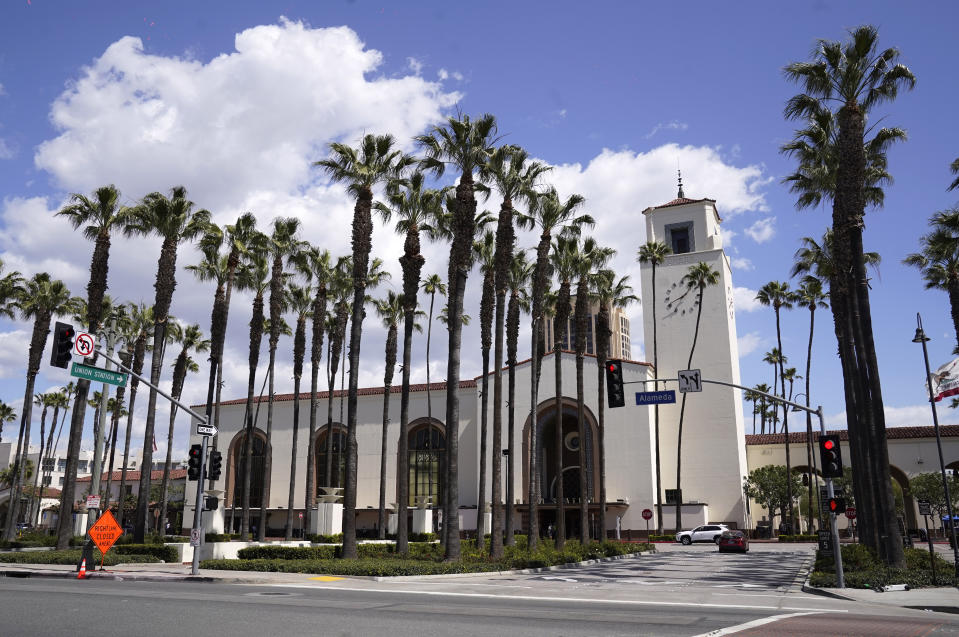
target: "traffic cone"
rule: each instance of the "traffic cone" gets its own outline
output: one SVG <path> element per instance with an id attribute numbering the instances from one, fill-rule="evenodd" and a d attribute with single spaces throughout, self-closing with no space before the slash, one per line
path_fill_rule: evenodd
<path id="1" fill-rule="evenodd" d="M 86 562 L 85 557 L 81 563 L 80 569 L 77 578 L 82 580 L 87 578 L 86 566 Z"/>

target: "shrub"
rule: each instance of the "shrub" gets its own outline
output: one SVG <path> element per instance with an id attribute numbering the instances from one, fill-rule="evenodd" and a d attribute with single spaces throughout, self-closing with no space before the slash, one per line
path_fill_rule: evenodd
<path id="1" fill-rule="evenodd" d="M 232 534 L 226 533 L 222 534 L 212 533 L 206 533 L 204 537 L 204 542 L 208 543 L 213 542 L 227 542 L 240 537 L 240 534 Z"/>
<path id="2" fill-rule="evenodd" d="M 431 542 L 436 541 L 437 537 L 435 533 L 410 533 L 408 538 L 409 542 Z"/>
<path id="3" fill-rule="evenodd" d="M 661 535 L 655 534 L 651 534 L 649 539 L 652 541 L 675 541 L 675 535 L 667 535 L 665 534 Z"/>
<path id="4" fill-rule="evenodd" d="M 778 535 L 778 541 L 786 543 L 799 542 L 818 542 L 818 535 L 808 534 L 798 534 L 794 535 Z"/>
<path id="5" fill-rule="evenodd" d="M 61 564 L 74 565 L 80 562 L 82 551 L 78 549 L 67 550 L 21 553 L 10 553 L 0 554 L 0 563 L 39 564 Z M 113 551 L 109 551 L 103 561 L 104 566 L 111 566 L 122 563 L 154 563 L 160 560 L 152 555 L 137 554 L 131 555 L 120 555 Z M 88 563 L 87 567 L 91 569 L 97 564 L 101 564 L 101 553 L 95 548 L 93 554 L 93 564 Z"/>
<path id="6" fill-rule="evenodd" d="M 332 544 L 341 544 L 343 540 L 343 533 L 331 535 L 316 534 L 308 535 L 307 538 L 311 543 Z"/>
<path id="7" fill-rule="evenodd" d="M 122 544 L 124 545 L 114 545 L 113 550 L 119 555 L 129 556 L 133 555 L 142 556 L 150 556 L 168 563 L 178 561 L 178 554 L 174 547 L 161 544 Z"/>

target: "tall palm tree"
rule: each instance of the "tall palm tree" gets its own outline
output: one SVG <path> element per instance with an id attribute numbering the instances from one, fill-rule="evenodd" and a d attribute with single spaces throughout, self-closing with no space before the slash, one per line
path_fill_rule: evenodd
<path id="1" fill-rule="evenodd" d="M 507 287 L 509 295 L 506 320 L 506 344 L 508 369 L 507 396 L 508 413 L 507 418 L 507 472 L 505 538 L 506 545 L 511 546 L 515 545 L 514 529 L 515 479 L 515 447 L 514 443 L 515 415 L 515 370 L 517 363 L 518 342 L 521 312 L 530 312 L 531 306 L 528 289 L 534 270 L 534 265 L 528 261 L 525 252 L 519 251 L 513 255 L 507 275 Z"/>
<path id="2" fill-rule="evenodd" d="M 333 458 L 334 446 L 338 446 L 337 453 L 342 451 L 339 444 L 335 442 L 337 437 L 333 424 L 333 406 L 335 381 L 350 310 L 351 276 L 350 278 L 351 262 L 350 257 L 341 257 L 334 268 L 331 284 L 331 295 L 335 300 L 333 313 L 328 324 L 330 350 L 328 358 L 328 434 L 326 439 L 327 445 L 327 458 L 324 485 L 331 487 L 340 487 L 340 466 L 338 458 L 336 463 L 337 471 L 333 476 Z"/>
<path id="3" fill-rule="evenodd" d="M 599 449 L 600 519 L 605 521 L 607 512 L 606 501 L 605 447 L 605 369 L 612 332 L 611 327 L 611 315 L 614 308 L 625 308 L 631 303 L 640 301 L 633 293 L 628 274 L 617 279 L 614 272 L 609 269 L 600 269 L 594 278 L 593 293 L 598 306 L 596 323 L 597 388 Z M 606 540 L 603 535 L 600 540 Z"/>
<path id="4" fill-rule="evenodd" d="M 704 292 L 706 288 L 717 285 L 720 279 L 718 272 L 705 262 L 700 262 L 689 267 L 686 274 L 681 278 L 681 284 L 686 286 L 688 292 L 695 291 L 696 295 L 697 315 L 692 343 L 686 369 L 692 368 L 692 362 L 697 342 L 703 303 Z M 676 522 L 676 529 L 682 529 L 681 464 L 682 437 L 685 407 L 687 395 L 685 392 L 682 399 L 677 437 L 677 476 L 676 483 L 677 495 L 675 508 Z"/>
<path id="5" fill-rule="evenodd" d="M 479 264 L 483 279 L 480 306 L 480 321 L 482 369 L 481 394 L 479 476 L 477 507 L 477 538 L 478 546 L 482 547 L 487 530 L 485 526 L 486 496 L 486 485 L 487 477 L 486 468 L 488 432 L 489 394 L 489 361 L 492 344 L 492 327 L 494 310 L 495 242 L 495 235 L 491 230 L 487 230 L 473 243 L 473 257 Z"/>
<path id="6" fill-rule="evenodd" d="M 540 234 L 536 252 L 536 259 L 532 280 L 532 320 L 531 403 L 530 428 L 531 452 L 529 462 L 529 546 L 534 549 L 539 540 L 538 507 L 540 492 L 538 459 L 540 440 L 537 419 L 540 347 L 540 334 L 543 328 L 544 302 L 546 293 L 549 250 L 553 236 L 578 235 L 581 228 L 595 224 L 591 216 L 578 214 L 578 210 L 584 203 L 584 198 L 577 194 L 570 195 L 564 202 L 554 188 L 550 187 L 547 191 L 538 196 L 527 214 L 518 214 L 517 218 L 520 226 L 539 230 Z"/>
<path id="7" fill-rule="evenodd" d="M 429 438 L 432 439 L 432 426 L 433 418 L 432 413 L 430 367 L 431 335 L 434 315 L 435 299 L 437 294 L 447 297 L 447 287 L 439 274 L 434 273 L 426 277 L 420 284 L 420 290 L 429 295 L 430 299 L 430 307 L 427 321 L 426 354 L 427 400 Z M 441 490 L 439 507 L 445 516 L 446 509 L 445 488 Z M 445 534 L 441 538 L 441 542 L 445 544 Z M 439 217 L 442 213 L 438 210 L 435 216 Z"/>
<path id="8" fill-rule="evenodd" d="M 16 303 L 23 284 L 23 280 L 19 272 L 16 271 L 4 272 L 4 265 L 2 259 L 0 259 L 0 317 L 14 318 L 16 310 Z"/>
<path id="9" fill-rule="evenodd" d="M 405 236 L 403 256 L 399 257 L 403 275 L 402 297 L 404 321 L 400 426 L 397 454 L 396 493 L 397 517 L 396 552 L 402 555 L 408 554 L 408 536 L 407 513 L 409 494 L 409 468 L 408 439 L 410 383 L 413 331 L 416 327 L 417 299 L 421 271 L 425 260 L 421 252 L 420 236 L 422 231 L 431 239 L 435 234 L 435 222 L 442 205 L 442 191 L 424 188 L 425 179 L 423 173 L 416 171 L 406 179 L 393 181 L 389 189 L 389 212 L 397 214 L 396 232 Z M 436 292 L 445 287 L 437 274 L 428 279 L 432 291 L 428 335 L 431 331 L 433 303 Z M 430 435 L 432 432 L 430 390 L 427 379 L 428 424 Z M 427 378 L 429 374 L 429 335 L 427 341 Z M 427 438 L 432 442 L 432 434 Z"/>
<path id="10" fill-rule="evenodd" d="M 471 250 L 475 232 L 476 208 L 474 172 L 481 169 L 493 147 L 497 131 L 495 118 L 487 113 L 475 120 L 462 113 L 457 117 L 449 117 L 444 125 L 432 127 L 429 133 L 415 137 L 425 154 L 422 166 L 441 176 L 447 164 L 455 167 L 460 174 L 455 197 L 450 199 L 452 237 L 449 260 L 449 336 L 446 401 L 447 451 L 447 478 L 444 529 L 447 539 L 445 556 L 448 561 L 458 560 L 460 555 L 458 512 L 458 446 L 460 351 L 462 330 L 461 318 L 471 260 Z"/>
<path id="11" fill-rule="evenodd" d="M 559 284 L 556 298 L 553 325 L 554 342 L 548 345 L 553 350 L 555 366 L 555 417 L 554 428 L 555 472 L 556 478 L 554 499 L 556 503 L 555 545 L 558 550 L 564 548 L 566 539 L 565 516 L 565 499 L 563 475 L 563 427 L 562 352 L 571 348 L 574 339 L 569 329 L 569 317 L 571 313 L 571 288 L 572 282 L 578 271 L 580 254 L 576 240 L 572 238 L 557 237 L 553 244 L 550 260 L 550 264 Z"/>
<path id="12" fill-rule="evenodd" d="M 502 449 L 502 418 L 503 396 L 502 370 L 504 361 L 504 345 L 508 275 L 514 252 L 515 236 L 515 219 L 514 203 L 530 202 L 535 196 L 535 188 L 539 180 L 550 168 L 542 163 L 530 161 L 526 151 L 516 145 L 503 145 L 496 148 L 489 156 L 482 169 L 482 180 L 494 186 L 503 199 L 497 219 L 496 242 L 494 257 L 495 319 L 493 401 L 492 498 L 492 534 L 490 552 L 492 558 L 499 559 L 503 553 L 503 536 L 499 531 L 503 526 L 501 504 L 502 498 L 501 486 L 502 480 L 501 453 Z M 508 502 L 508 511 L 512 511 L 512 502 Z"/>
<path id="13" fill-rule="evenodd" d="M 176 401 L 181 398 L 186 378 L 189 372 L 197 373 L 200 368 L 191 356 L 191 352 L 202 352 L 210 349 L 210 340 L 205 339 L 199 324 L 193 324 L 183 327 L 178 324 L 171 323 L 170 327 L 177 326 L 174 332 L 176 337 L 175 342 L 180 344 L 181 349 L 172 366 L 173 372 L 171 394 Z M 166 455 L 160 491 L 161 501 L 157 532 L 164 533 L 169 497 L 168 488 L 172 466 L 172 456 L 174 429 L 177 412 L 177 405 L 171 403 L 169 424 L 166 448 Z"/>
<path id="14" fill-rule="evenodd" d="M 44 272 L 36 275 L 25 282 L 17 303 L 19 313 L 23 320 L 33 320 L 31 341 L 29 346 L 26 378 L 17 455 L 19 473 L 11 488 L 4 539 L 13 539 L 20 510 L 21 498 L 26 478 L 24 473 L 25 465 L 23 461 L 29 453 L 30 433 L 35 382 L 50 329 L 50 323 L 53 317 L 71 313 L 76 305 L 76 299 L 70 296 L 69 290 L 62 281 L 51 279 L 50 275 Z"/>
<path id="15" fill-rule="evenodd" d="M 903 262 L 919 269 L 925 282 L 926 289 L 937 289 L 945 291 L 948 295 L 951 314 L 957 339 L 957 346 L 954 353 L 959 352 L 959 206 L 950 210 L 937 212 L 928 220 L 932 230 L 920 238 L 920 252 L 909 254 Z"/>
<path id="16" fill-rule="evenodd" d="M 151 384 L 157 386 L 160 381 L 162 358 L 160 354 L 165 340 L 170 307 L 176 283 L 176 261 L 179 245 L 185 241 L 190 241 L 200 236 L 210 222 L 210 212 L 196 208 L 194 203 L 188 199 L 186 189 L 181 185 L 171 189 L 169 197 L 159 192 L 149 193 L 136 208 L 133 221 L 127 229 L 128 234 L 159 236 L 162 240 L 155 285 L 156 293 L 153 308 L 154 327 L 153 340 L 153 355 L 151 359 Z M 156 411 L 157 392 L 152 387 L 149 395 L 141 467 L 138 500 L 134 524 L 134 538 L 136 542 L 143 542 L 145 537 L 150 497 L 150 484 Z"/>
<path id="17" fill-rule="evenodd" d="M 246 430 L 242 460 L 241 541 L 249 541 L 250 521 L 253 445 L 256 428 L 253 411 L 256 372 L 258 367 L 265 319 L 264 312 L 264 296 L 270 284 L 269 238 L 262 233 L 256 233 L 250 243 L 249 249 L 245 257 L 244 276 L 248 278 L 249 288 L 253 293 L 252 311 L 249 328 L 248 381 L 244 421 Z M 263 492 L 260 497 L 265 500 L 267 495 Z"/>
<path id="18" fill-rule="evenodd" d="M 153 309 L 142 303 L 131 305 L 129 316 L 129 323 L 125 325 L 126 332 L 123 338 L 126 344 L 126 349 L 131 361 L 131 369 L 133 373 L 129 381 L 130 393 L 124 443 L 124 450 L 121 468 L 121 478 L 119 488 L 121 506 L 118 507 L 118 524 L 123 525 L 127 507 L 122 506 L 123 499 L 126 492 L 127 471 L 128 471 L 133 424 L 134 409 L 139 382 L 138 376 L 142 374 L 146 353 L 150 347 L 149 342 L 154 330 Z"/>
<path id="19" fill-rule="evenodd" d="M 40 449 L 38 457 L 39 470 L 35 472 L 30 504 L 28 510 L 28 515 L 27 519 L 32 522 L 37 520 L 41 498 L 41 492 L 37 489 L 40 484 L 40 476 L 43 472 L 44 464 L 44 454 L 46 450 L 45 442 L 46 426 L 46 417 L 49 409 L 53 407 L 56 401 L 54 392 L 48 392 L 43 394 L 39 394 L 35 396 L 35 404 L 41 408 L 40 439 Z"/>
<path id="20" fill-rule="evenodd" d="M 592 490 L 589 480 L 586 443 L 585 395 L 584 382 L 584 359 L 587 343 L 587 334 L 591 321 L 591 304 L 590 291 L 595 273 L 603 268 L 616 252 L 611 249 L 598 245 L 593 238 L 587 237 L 577 245 L 576 273 L 577 281 L 575 308 L 576 340 L 575 344 L 576 358 L 576 383 L 578 423 L 580 476 L 580 541 L 584 546 L 590 539 L 588 508 Z M 605 539 L 605 519 L 600 522 L 602 535 L 599 539 Z"/>
<path id="21" fill-rule="evenodd" d="M 300 417 L 300 387 L 305 356 L 306 342 L 306 324 L 311 315 L 314 301 L 312 285 L 308 284 L 302 286 L 290 283 L 287 288 L 286 296 L 289 307 L 296 319 L 294 333 L 293 362 L 294 396 L 289 488 L 288 494 L 287 517 L 285 527 L 285 540 L 291 540 L 293 535 L 294 515 L 294 498 L 296 479 L 296 465 L 298 450 L 298 433 Z"/>
<path id="22" fill-rule="evenodd" d="M 298 252 L 293 261 L 296 270 L 309 282 L 315 281 L 315 292 L 310 309 L 311 327 L 311 353 L 310 418 L 308 442 L 309 449 L 308 458 L 313 458 L 312 446 L 317 429 L 318 389 L 319 367 L 322 354 L 331 273 L 333 267 L 329 251 L 321 250 L 314 246 L 305 246 Z M 308 515 L 314 506 L 317 490 L 316 485 L 315 462 L 308 460 L 306 470 L 306 490 L 304 507 Z"/>
<path id="23" fill-rule="evenodd" d="M 807 308 L 810 313 L 810 326 L 805 375 L 805 403 L 808 409 L 811 403 L 810 395 L 811 391 L 810 379 L 811 369 L 811 359 L 814 331 L 816 310 L 829 308 L 826 302 L 827 297 L 823 289 L 821 281 L 814 276 L 808 275 L 803 278 L 799 287 L 796 292 L 796 305 Z M 807 475 L 807 482 L 809 489 L 809 503 L 813 502 L 813 481 L 812 468 L 813 464 L 812 433 L 812 414 L 807 410 L 806 417 Z M 809 532 L 813 531 L 813 516 L 809 517 Z"/>
<path id="24" fill-rule="evenodd" d="M 413 160 L 395 148 L 395 141 L 392 136 L 366 134 L 357 149 L 341 143 L 330 143 L 331 157 L 313 164 L 324 169 L 333 181 L 347 183 L 349 191 L 355 198 L 352 234 L 353 256 L 353 301 L 349 350 L 350 375 L 347 410 L 347 480 L 344 499 L 343 524 L 344 537 L 343 556 L 349 558 L 357 557 L 355 516 L 357 477 L 356 409 L 361 338 L 373 226 L 371 211 L 373 203 L 373 188 L 398 176 Z"/>
<path id="25" fill-rule="evenodd" d="M 2 431 L 2 427 L 4 423 L 16 422 L 16 411 L 9 405 L 0 400 L 0 431 Z"/>
<path id="26" fill-rule="evenodd" d="M 794 292 L 790 290 L 788 282 L 772 281 L 762 286 L 757 293 L 755 298 L 761 305 L 773 308 L 776 320 L 777 348 L 780 354 L 778 358 L 778 365 L 782 396 L 786 399 L 786 376 L 784 372 L 784 356 L 782 352 L 781 323 L 781 310 L 786 309 L 791 309 L 795 299 Z M 787 475 L 791 475 L 791 460 L 788 430 L 788 406 L 782 405 L 785 440 L 786 467 Z M 790 506 L 787 512 L 787 525 L 789 533 L 793 533 L 793 526 L 792 507 Z M 787 479 L 787 502 L 793 502 L 792 482 Z"/>
<path id="27" fill-rule="evenodd" d="M 647 262 L 651 268 L 651 287 L 652 296 L 651 300 L 653 335 L 654 380 L 658 378 L 658 333 L 656 273 L 657 267 L 663 263 L 672 250 L 664 241 L 648 241 L 639 248 L 637 254 L 637 261 L 642 264 Z M 661 475 L 661 458 L 659 404 L 654 406 L 654 424 L 656 479 L 657 534 L 663 534 L 663 491 Z M 658 382 L 654 384 L 654 388 L 658 391 Z"/>
<path id="28" fill-rule="evenodd" d="M 271 261 L 271 276 L 269 286 L 269 335 L 268 340 L 269 364 L 268 369 L 269 381 L 267 415 L 266 445 L 270 448 L 272 441 L 272 429 L 274 408 L 275 362 L 277 348 L 283 325 L 282 315 L 288 305 L 284 287 L 288 276 L 284 266 L 284 259 L 295 259 L 295 254 L 301 249 L 302 244 L 297 235 L 301 221 L 296 218 L 277 218 L 273 221 L 269 244 L 269 254 Z M 268 500 L 264 497 L 261 501 L 257 540 L 264 541 L 266 532 Z M 271 458 L 265 464 L 263 479 L 263 490 L 264 494 L 271 469 Z"/>
<path id="29" fill-rule="evenodd" d="M 780 367 L 788 361 L 788 357 L 783 356 L 779 348 L 775 347 L 764 354 L 762 361 L 773 366 L 774 376 L 771 394 L 775 396 L 779 396 L 779 379 Z M 778 413 L 779 405 L 774 403 L 771 407 L 774 413 Z"/>
<path id="30" fill-rule="evenodd" d="M 950 164 L 950 170 L 952 174 L 957 176 L 955 180 L 949 186 L 948 190 L 953 190 L 959 187 L 959 157 Z"/>
<path id="31" fill-rule="evenodd" d="M 65 216 L 75 229 L 83 228 L 84 237 L 94 242 L 89 281 L 87 288 L 86 315 L 83 325 L 90 331 L 95 331 L 101 323 L 103 299 L 107 288 L 108 266 L 111 237 L 113 230 L 125 231 L 134 216 L 129 208 L 120 205 L 120 193 L 113 185 L 99 187 L 90 197 L 77 193 L 71 194 L 71 203 L 59 211 L 56 216 Z M 72 511 L 76 489 L 76 475 L 90 382 L 81 378 L 77 383 L 77 389 L 70 427 L 64 485 L 61 491 L 60 512 Z M 60 515 L 58 519 L 57 536 L 57 549 L 67 549 L 73 536 L 73 521 L 71 515 Z"/>
<path id="32" fill-rule="evenodd" d="M 793 63 L 784 68 L 787 78 L 799 84 L 803 92 L 788 100 L 785 112 L 788 119 L 806 119 L 815 112 L 835 103 L 839 132 L 833 203 L 834 258 L 837 266 L 830 287 L 830 299 L 836 327 L 847 398 L 846 412 L 851 445 L 856 447 L 872 473 L 866 487 L 870 493 L 867 500 L 856 499 L 876 518 L 868 517 L 864 543 L 875 548 L 886 565 L 901 566 L 904 559 L 890 479 L 881 388 L 874 340 L 862 241 L 863 218 L 868 201 L 865 195 L 868 160 L 864 147 L 866 118 L 876 106 L 895 99 L 900 88 L 913 88 L 916 78 L 909 69 L 898 62 L 899 50 L 892 48 L 878 50 L 878 31 L 873 26 L 861 26 L 851 30 L 848 42 L 818 41 L 811 61 Z"/>
<path id="33" fill-rule="evenodd" d="M 54 438 L 57 428 L 57 424 L 60 411 L 66 409 L 68 402 L 68 398 L 63 387 L 54 391 L 48 392 L 50 403 L 54 410 L 51 420 L 51 426 L 47 438 L 45 447 L 46 451 L 43 462 L 45 477 L 52 471 L 46 468 L 55 458 Z M 2 426 L 2 418 L 0 418 L 0 426 Z"/>

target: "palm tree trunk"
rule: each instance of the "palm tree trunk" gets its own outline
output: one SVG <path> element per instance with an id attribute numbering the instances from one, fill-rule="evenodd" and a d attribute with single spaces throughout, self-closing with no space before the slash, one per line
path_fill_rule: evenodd
<path id="1" fill-rule="evenodd" d="M 538 464 L 538 427 L 537 423 L 538 409 L 538 375 L 537 368 L 539 360 L 536 354 L 540 330 L 538 328 L 537 321 L 534 317 L 532 326 L 531 347 L 533 354 L 530 361 L 531 377 L 530 401 L 531 405 L 530 422 L 528 492 L 528 546 L 531 551 L 536 548 L 539 538 L 538 511 L 538 495 L 537 482 L 539 469 Z"/>
<path id="2" fill-rule="evenodd" d="M 112 415 L 110 451 L 106 484 L 104 495 L 104 500 L 106 503 L 106 509 L 110 510 L 110 501 L 112 490 L 112 481 L 115 462 L 115 456 L 117 439 L 119 427 L 119 419 L 121 415 L 123 400 L 126 388 L 123 386 L 117 388 L 116 402 L 117 408 Z"/>
<path id="3" fill-rule="evenodd" d="M 258 520 L 257 541 L 265 541 L 267 526 L 267 510 L 269 503 L 267 488 L 271 476 L 272 466 L 270 453 L 272 437 L 273 403 L 275 396 L 275 360 L 276 350 L 271 345 L 269 355 L 269 364 L 267 372 L 268 382 L 268 398 L 266 440 L 267 455 L 264 461 L 264 468 L 261 486 L 261 501 Z"/>
<path id="4" fill-rule="evenodd" d="M 795 533 L 793 515 L 793 496 L 791 474 L 791 462 L 790 445 L 788 427 L 788 414 L 789 410 L 787 405 L 783 404 L 783 429 L 785 436 L 785 447 L 786 467 L 787 509 L 786 513 L 787 529 L 789 534 Z M 776 317 L 777 343 L 779 350 L 779 377 L 781 385 L 782 396 L 785 400 L 786 395 L 784 363 L 784 357 L 781 338 L 780 307 L 774 306 Z"/>
<path id="5" fill-rule="evenodd" d="M 492 514 L 490 555 L 492 559 L 500 559 L 503 554 L 503 515 L 510 507 L 503 509 L 502 478 L 502 419 L 503 397 L 502 377 L 505 311 L 505 291 L 497 284 L 495 307 L 494 367 L 493 392 L 493 421 L 492 478 Z"/>
<path id="6" fill-rule="evenodd" d="M 167 441 L 167 447 L 163 473 L 161 481 L 161 491 L 160 515 L 157 521 L 156 533 L 165 534 L 168 509 L 169 494 L 168 493 L 170 472 L 172 468 L 172 453 L 173 439 L 176 415 L 178 410 L 177 405 L 171 405 L 171 410 Z M 174 394 L 174 398 L 179 399 L 179 394 Z"/>
<path id="7" fill-rule="evenodd" d="M 378 539 L 385 539 L 387 522 L 386 513 L 386 480 L 389 409 L 392 379 L 396 363 L 397 339 L 397 324 L 392 324 L 388 330 L 386 342 L 386 355 L 384 375 L 384 396 L 380 461 L 379 507 L 378 514 Z"/>
<path id="8" fill-rule="evenodd" d="M 427 426 L 428 434 L 428 439 L 432 440 L 433 419 L 432 415 L 431 400 L 430 359 L 431 336 L 433 321 L 434 305 L 436 292 L 435 289 L 430 295 L 430 306 L 427 329 L 426 354 L 426 381 L 428 420 Z M 443 531 L 440 535 L 440 543 L 445 546 L 446 541 L 445 524 L 446 499 L 445 480 L 440 480 L 441 484 L 437 485 L 439 493 L 439 501 L 436 505 L 444 522 Z M 432 471 L 428 480 L 432 481 Z M 433 485 L 430 483 L 431 491 Z M 444 446 L 444 454 L 446 453 Z"/>
<path id="9" fill-rule="evenodd" d="M 493 297 L 493 290 L 494 280 L 491 268 L 484 277 L 480 309 L 481 331 L 482 366 L 483 372 L 481 394 L 482 398 L 481 407 L 480 447 L 479 462 L 479 479 L 477 505 L 477 546 L 480 550 L 484 550 L 484 539 L 487 531 L 485 527 L 487 463 L 487 453 L 489 397 L 489 366 L 490 350 L 492 343 Z"/>
<path id="10" fill-rule="evenodd" d="M 327 291 L 325 282 L 321 281 L 312 308 L 311 374 L 310 402 L 309 447 L 307 454 L 305 507 L 308 519 L 314 507 L 317 490 L 316 485 L 315 439 L 317 431 L 318 388 L 319 368 L 323 347 L 323 339 L 326 315 Z"/>
<path id="11" fill-rule="evenodd" d="M 597 387 L 599 454 L 599 475 L 600 509 L 601 531 L 598 541 L 605 541 L 607 535 L 606 526 L 607 506 L 606 481 L 605 470 L 606 466 L 605 457 L 605 369 L 611 331 L 609 327 L 609 318 L 610 312 L 608 307 L 600 307 L 597 314 L 596 329 L 597 357 Z"/>
<path id="12" fill-rule="evenodd" d="M 248 541 L 250 529 L 250 499 L 253 452 L 253 440 L 255 429 L 253 414 L 253 404 L 255 388 L 255 379 L 259 358 L 259 352 L 261 345 L 264 316 L 263 311 L 263 298 L 262 293 L 256 293 L 253 304 L 250 324 L 248 367 L 248 391 L 245 412 L 246 435 L 244 440 L 243 463 L 242 511 L 241 518 L 241 541 Z"/>
<path id="13" fill-rule="evenodd" d="M 663 535 L 663 493 L 661 473 L 660 417 L 659 404 L 654 406 L 655 451 L 656 491 L 657 525 L 657 534 Z M 652 259 L 652 314 L 654 361 L 654 379 L 658 379 L 658 341 L 656 305 L 657 301 L 656 286 L 656 260 Z M 658 382 L 654 382 L 654 390 L 658 391 Z"/>
<path id="14" fill-rule="evenodd" d="M 810 308 L 810 331 L 807 352 L 807 359 L 805 375 L 805 404 L 807 408 L 806 417 L 807 476 L 809 511 L 807 528 L 810 535 L 814 532 L 814 520 L 816 516 L 813 515 L 813 465 L 813 444 L 812 416 L 808 409 L 811 403 L 810 394 L 811 383 L 810 379 L 812 347 L 813 343 L 816 302 L 814 299 Z"/>
<path id="15" fill-rule="evenodd" d="M 37 516 L 41 502 L 41 495 L 37 488 L 40 486 L 40 476 L 42 472 L 45 446 L 44 447 L 45 433 L 45 423 L 48 408 L 45 405 L 41 413 L 40 448 L 37 464 L 34 471 L 34 483 L 29 503 L 29 507 L 27 520 L 33 525 L 37 523 Z"/>
<path id="16" fill-rule="evenodd" d="M 589 312 L 587 279 L 584 275 L 578 282 L 575 318 L 576 326 L 576 381 L 577 403 L 577 419 L 579 440 L 580 486 L 580 543 L 585 546 L 589 543 L 590 535 L 588 509 L 591 496 L 588 461 L 586 451 L 585 393 L 584 388 L 584 357 L 586 346 L 586 330 L 589 319 Z"/>
<path id="17" fill-rule="evenodd" d="M 406 296 L 410 291 L 407 281 L 408 277 L 404 272 L 404 305 L 405 309 L 404 326 L 400 427 L 397 454 L 396 498 L 397 512 L 396 552 L 401 555 L 408 555 L 408 537 L 407 514 L 409 495 L 409 467 L 408 436 L 410 385 L 410 374 L 413 332 L 415 321 L 415 298 L 418 274 L 413 277 L 411 297 Z M 405 300 L 412 297 L 412 303 Z M 404 269 L 410 267 L 403 263 Z M 420 264 L 423 259 L 420 255 Z"/>
<path id="18" fill-rule="evenodd" d="M 676 482 L 677 488 L 675 512 L 676 512 L 676 532 L 682 531 L 682 510 L 681 465 L 682 457 L 681 453 L 684 416 L 687 394 L 683 392 L 677 437 L 677 478 Z M 686 369 L 691 369 L 693 356 L 698 338 L 698 333 L 702 310 L 702 301 L 704 288 L 700 287 L 699 290 L 697 308 L 697 316 L 694 333 L 694 337 Z"/>
<path id="19" fill-rule="evenodd" d="M 553 348 L 555 368 L 555 413 L 554 428 L 555 474 L 556 478 L 555 495 L 556 509 L 555 540 L 555 547 L 560 551 L 565 545 L 566 538 L 565 515 L 565 498 L 563 474 L 564 470 L 563 453 L 563 428 L 562 349 L 560 342 L 559 333 L 567 334 L 570 301 L 569 288 L 569 282 L 561 281 L 556 302 L 556 313 L 554 319 L 554 338 Z M 570 340 L 567 335 L 566 341 Z"/>

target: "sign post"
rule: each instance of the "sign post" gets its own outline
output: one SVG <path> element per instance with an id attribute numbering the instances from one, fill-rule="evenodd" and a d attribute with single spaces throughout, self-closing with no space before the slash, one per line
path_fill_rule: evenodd
<path id="1" fill-rule="evenodd" d="M 933 581 L 935 584 L 936 576 L 935 557 L 933 544 L 930 532 L 929 531 L 929 517 L 931 514 L 931 503 L 927 500 L 918 500 L 919 514 L 923 515 L 928 544 Z"/>
<path id="2" fill-rule="evenodd" d="M 100 570 L 103 570 L 103 562 L 106 553 L 123 533 L 123 531 L 116 521 L 111 511 L 107 510 L 89 529 L 88 534 L 101 552 L 101 566 Z"/>
<path id="3" fill-rule="evenodd" d="M 653 515 L 652 511 L 649 509 L 644 509 L 642 512 L 642 516 L 646 522 L 647 534 L 647 542 L 650 542 L 649 522 Z"/>

